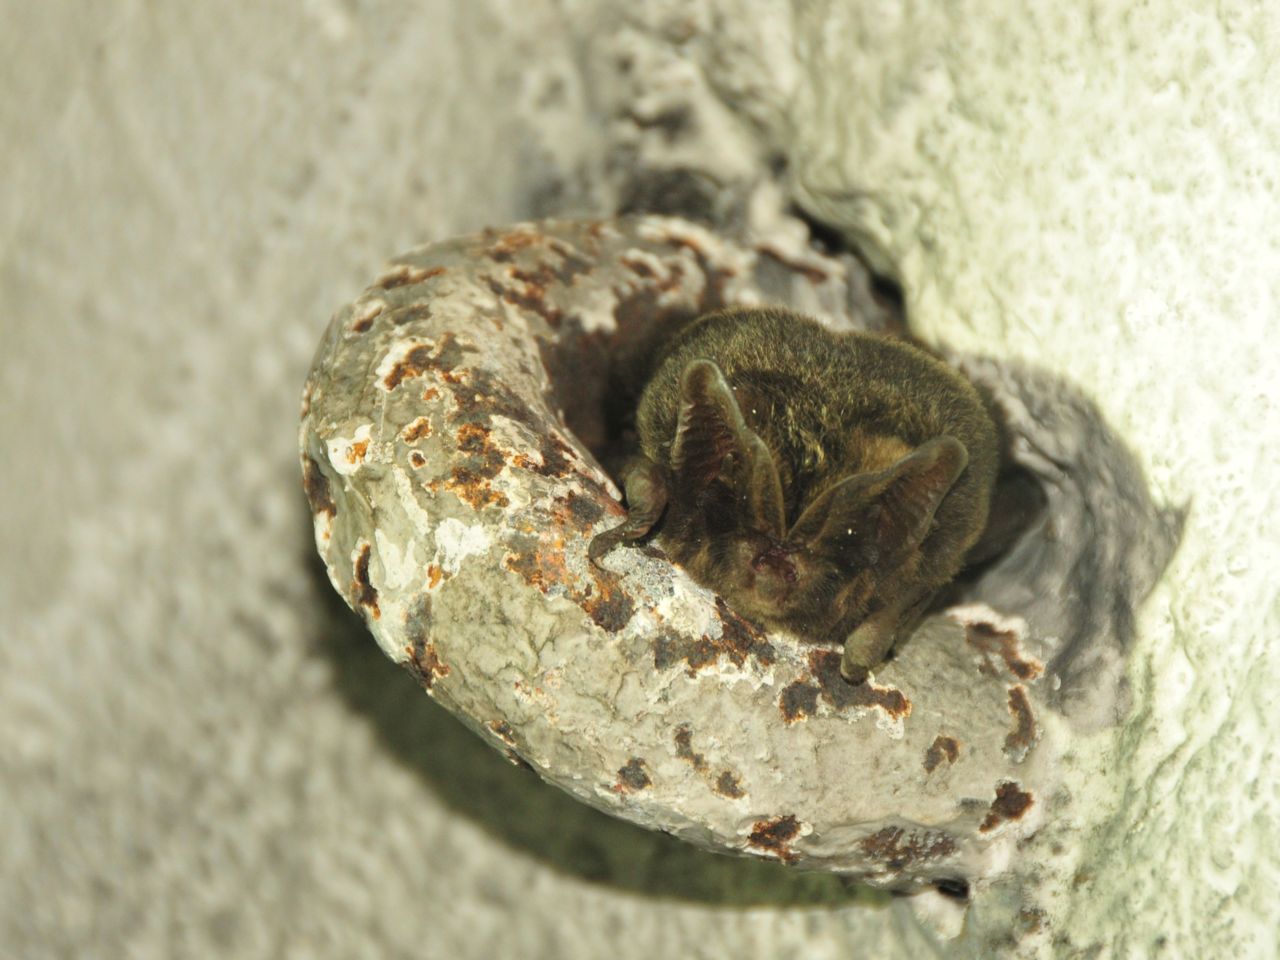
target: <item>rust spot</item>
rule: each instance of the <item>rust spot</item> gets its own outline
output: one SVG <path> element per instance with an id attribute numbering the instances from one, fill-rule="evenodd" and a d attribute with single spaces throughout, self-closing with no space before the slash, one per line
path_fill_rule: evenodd
<path id="1" fill-rule="evenodd" d="M 1017 918 L 1018 924 L 1024 934 L 1036 934 L 1044 928 L 1046 920 L 1046 914 L 1042 909 L 1034 907 L 1024 907 L 1019 912 Z"/>
<path id="2" fill-rule="evenodd" d="M 597 577 L 597 583 L 601 588 L 597 591 L 592 591 L 594 595 L 579 601 L 583 609 L 596 624 L 609 632 L 616 633 L 622 630 L 630 620 L 634 612 L 634 603 L 626 594 L 610 585 L 606 585 Z"/>
<path id="3" fill-rule="evenodd" d="M 1000 630 L 990 623 L 966 623 L 966 641 L 984 656 L 984 674 L 999 675 L 993 658 L 1000 657 L 1008 671 L 1018 678 L 1025 681 L 1034 680 L 1043 673 L 1043 665 L 1033 659 L 1024 657 L 1020 649 L 1018 636 L 1014 631 Z"/>
<path id="4" fill-rule="evenodd" d="M 371 301 L 356 308 L 353 316 L 352 333 L 366 333 L 371 327 L 374 320 L 383 312 L 386 304 L 381 301 Z"/>
<path id="5" fill-rule="evenodd" d="M 354 442 L 347 447 L 346 452 L 346 458 L 349 464 L 355 464 L 363 460 L 367 453 L 369 445 L 368 439 Z"/>
<path id="6" fill-rule="evenodd" d="M 423 282 L 446 272 L 446 267 L 435 267 L 431 268 L 417 267 L 407 264 L 398 264 L 388 269 L 374 281 L 373 286 L 386 290 Z"/>
<path id="7" fill-rule="evenodd" d="M 493 415 L 500 415 L 526 426 L 535 434 L 541 434 L 547 431 L 549 425 L 541 418 L 535 417 L 523 400 L 485 368 L 481 367 L 469 371 L 472 389 L 455 391 L 454 399 L 462 416 L 477 422 L 487 422 Z"/>
<path id="8" fill-rule="evenodd" d="M 686 724 L 681 724 L 676 730 L 674 734 L 677 756 L 682 759 L 688 761 L 696 770 L 703 771 L 706 767 L 705 757 L 700 753 L 694 752 L 691 745 L 692 736 L 690 727 Z"/>
<path id="9" fill-rule="evenodd" d="M 511 463 L 520 468 L 544 476 L 554 478 L 565 476 L 572 472 L 572 462 L 576 452 L 557 436 L 544 433 L 539 433 L 539 451 L 540 459 L 535 459 L 525 453 L 516 454 Z"/>
<path id="10" fill-rule="evenodd" d="M 650 264 L 644 260 L 640 258 L 632 256 L 625 256 L 620 259 L 620 263 L 625 266 L 644 279 L 651 279 L 655 277 L 656 273 Z"/>
<path id="11" fill-rule="evenodd" d="M 595 524 L 604 514 L 604 508 L 596 499 L 571 493 L 567 499 L 567 505 L 574 521 L 585 530 Z"/>
<path id="12" fill-rule="evenodd" d="M 794 862 L 798 857 L 790 848 L 791 842 L 798 836 L 800 828 L 797 819 L 793 814 L 769 820 L 756 821 L 748 838 L 748 843 L 752 846 L 769 851 L 785 862 Z"/>
<path id="13" fill-rule="evenodd" d="M 464 456 L 455 459 L 450 478 L 445 484 L 446 488 L 475 509 L 480 509 L 492 505 L 506 507 L 510 498 L 492 488 L 492 481 L 507 465 L 506 454 L 492 442 L 490 431 L 479 423 L 465 422 L 458 427 L 456 434 L 457 451 Z"/>
<path id="14" fill-rule="evenodd" d="M 438 564 L 430 564 L 427 568 L 427 573 L 428 589 L 435 589 L 443 579 L 443 570 Z"/>
<path id="15" fill-rule="evenodd" d="M 492 276 L 486 280 L 490 291 L 501 300 L 536 314 L 548 323 L 552 329 L 557 329 L 564 317 L 561 311 L 547 302 L 547 287 L 535 281 L 536 275 L 524 270 L 512 270 L 511 274 L 518 284 L 506 283 Z"/>
<path id="16" fill-rule="evenodd" d="M 434 646 L 428 640 L 430 628 L 432 601 L 431 596 L 423 596 L 405 615 L 406 634 L 412 641 L 404 648 L 407 656 L 404 666 L 429 693 L 436 679 L 449 675 L 451 669 L 441 662 Z"/>
<path id="17" fill-rule="evenodd" d="M 563 240 L 536 232 L 521 232 L 513 231 L 501 236 L 493 243 L 488 252 L 490 259 L 500 264 L 510 264 L 515 261 L 517 253 L 541 244 L 560 257 L 560 264 L 554 267 L 548 262 L 540 262 L 534 269 L 534 282 L 543 287 L 555 281 L 570 287 L 577 276 L 588 273 L 594 268 L 594 262 L 576 252 L 572 246 Z"/>
<path id="18" fill-rule="evenodd" d="M 369 567 L 371 555 L 371 545 L 365 541 L 361 546 L 354 565 L 354 572 L 352 588 L 354 600 L 357 606 L 366 609 L 373 619 L 380 619 L 380 612 L 378 601 L 378 593 L 371 582 L 369 574 Z"/>
<path id="19" fill-rule="evenodd" d="M 797 680 L 784 688 L 780 697 L 779 704 L 784 720 L 788 723 L 793 723 L 815 713 L 820 688 L 809 683 Z"/>
<path id="20" fill-rule="evenodd" d="M 416 469 L 420 469 L 427 465 L 427 459 L 420 451 L 414 450 L 409 455 L 410 465 Z"/>
<path id="21" fill-rule="evenodd" d="M 1038 737 L 1038 733 L 1032 708 L 1025 687 L 1016 685 L 1009 689 L 1008 708 L 1014 719 L 1014 729 L 1006 736 L 1003 749 L 1006 755 L 1017 762 L 1023 760 Z"/>
<path id="22" fill-rule="evenodd" d="M 557 435 L 540 434 L 540 445 L 539 450 L 542 456 L 543 463 L 537 470 L 540 474 L 550 477 L 563 477 L 572 471 L 572 465 L 577 456 L 576 451 Z"/>
<path id="23" fill-rule="evenodd" d="M 428 320 L 433 316 L 429 306 L 425 304 L 417 303 L 395 309 L 387 315 L 388 320 L 396 326 L 401 326 L 411 323 Z"/>
<path id="24" fill-rule="evenodd" d="M 734 799 L 741 798 L 746 795 L 740 784 L 740 777 L 728 770 L 724 770 L 715 781 L 714 789 L 716 793 L 727 798 Z"/>
<path id="25" fill-rule="evenodd" d="M 1017 783 L 1012 781 L 1004 781 L 997 786 L 995 799 L 991 804 L 988 814 L 979 828 L 980 832 L 989 832 L 1005 821 L 1020 819 L 1032 805 L 1033 799 L 1030 793 L 1022 791 Z"/>
<path id="26" fill-rule="evenodd" d="M 630 620 L 634 612 L 634 602 L 620 587 L 616 575 L 592 566 L 588 567 L 589 582 L 585 583 L 568 569 L 565 560 L 565 539 L 553 521 L 536 536 L 522 536 L 513 539 L 514 551 L 505 557 L 504 566 L 544 593 L 559 591 L 574 602 L 601 628 L 613 633 L 621 631 Z"/>
<path id="27" fill-rule="evenodd" d="M 402 360 L 395 364 L 384 378 L 383 383 L 386 390 L 392 390 L 399 386 L 404 380 L 414 377 L 420 377 L 433 366 L 434 356 L 432 348 L 426 345 L 420 345 L 411 349 Z"/>
<path id="28" fill-rule="evenodd" d="M 429 418 L 425 416 L 420 416 L 403 429 L 401 436 L 402 440 L 407 443 L 413 443 L 431 436 L 432 430 Z"/>
<path id="29" fill-rule="evenodd" d="M 440 661 L 434 645 L 421 639 L 416 639 L 414 643 L 404 648 L 410 657 L 406 662 L 406 668 L 427 691 L 431 690 L 435 680 L 450 675 L 451 669 Z"/>
<path id="30" fill-rule="evenodd" d="M 936 831 L 909 831 L 900 827 L 886 827 L 862 839 L 859 844 L 864 855 L 881 863 L 889 869 L 897 871 L 924 860 L 936 860 L 955 854 L 958 845 L 950 834 Z"/>
<path id="31" fill-rule="evenodd" d="M 617 772 L 617 781 L 612 789 L 616 793 L 627 793 L 646 789 L 652 785 L 652 781 L 646 769 L 645 761 L 641 758 L 633 757 L 622 767 Z"/>
<path id="32" fill-rule="evenodd" d="M 491 731 L 504 742 L 509 746 L 516 746 L 516 741 L 513 729 L 507 721 L 490 721 L 488 725 Z"/>
<path id="33" fill-rule="evenodd" d="M 479 352 L 473 345 L 460 343 L 452 332 L 445 332 L 437 342 L 418 344 L 408 351 L 406 355 L 391 368 L 383 379 L 383 386 L 390 392 L 409 379 L 421 377 L 430 372 L 436 372 L 445 382 L 458 383 L 463 379 L 460 374 L 455 373 L 455 369 L 462 361 L 465 354 Z"/>
<path id="34" fill-rule="evenodd" d="M 509 498 L 504 494 L 493 490 L 485 478 L 465 468 L 455 468 L 445 486 L 474 509 L 480 509 L 493 505 L 505 508 L 509 503 Z"/>
<path id="35" fill-rule="evenodd" d="M 939 734 L 926 752 L 924 760 L 925 771 L 930 773 L 945 760 L 949 764 L 954 764 L 958 758 L 959 750 L 959 743 L 955 738 Z"/>
<path id="36" fill-rule="evenodd" d="M 690 675 L 715 663 L 722 655 L 738 666 L 743 666 L 748 656 L 754 656 L 762 665 L 774 662 L 775 652 L 762 631 L 730 610 L 721 599 L 717 597 L 717 607 L 722 619 L 722 636 L 716 639 L 704 635 L 694 641 L 671 631 L 663 631 L 654 640 L 654 661 L 656 669 L 667 669 L 683 660 Z"/>
<path id="37" fill-rule="evenodd" d="M 763 664 L 770 664 L 774 661 L 775 653 L 764 632 L 757 626 L 731 610 L 722 598 L 716 597 L 716 607 L 722 626 L 722 635 L 717 642 L 735 665 L 742 665 L 748 656 L 754 656 Z"/>
<path id="38" fill-rule="evenodd" d="M 763 245 L 756 249 L 761 255 L 766 256 L 792 271 L 801 274 L 812 283 L 817 284 L 827 281 L 831 277 L 827 272 L 813 265 L 804 263 L 790 258 L 771 246 Z"/>
<path id="39" fill-rule="evenodd" d="M 421 399 L 425 402 L 429 402 L 439 398 L 440 392 L 438 388 L 434 387 L 430 387 L 423 391 Z"/>
<path id="40" fill-rule="evenodd" d="M 329 481 L 317 461 L 308 455 L 304 458 L 303 471 L 304 490 L 312 511 L 315 516 L 325 512 L 330 518 L 336 516 L 336 505 L 332 497 Z"/>
<path id="41" fill-rule="evenodd" d="M 666 239 L 670 246 L 686 249 L 690 251 L 705 279 L 705 285 L 699 301 L 698 312 L 708 312 L 728 305 L 726 290 L 728 282 L 736 274 L 732 270 L 716 267 L 698 243 L 689 237 L 672 236 Z"/>
<path id="42" fill-rule="evenodd" d="M 567 286 L 571 286 L 578 276 L 588 274 L 595 268 L 595 260 L 581 255 L 569 244 L 559 238 L 553 238 L 548 241 L 548 246 L 561 257 L 561 263 L 555 270 L 555 276 L 559 281 Z"/>
<path id="43" fill-rule="evenodd" d="M 838 651 L 819 650 L 809 653 L 809 668 L 819 683 L 822 697 L 836 709 L 852 707 L 877 707 L 894 719 L 904 718 L 910 715 L 913 706 L 902 692 L 895 688 L 874 686 L 868 681 L 855 685 L 847 683 L 840 674 L 841 655 Z"/>
<path id="44" fill-rule="evenodd" d="M 489 249 L 489 256 L 494 260 L 500 262 L 509 262 L 514 259 L 514 254 L 519 251 L 542 242 L 546 237 L 542 234 L 530 231 L 511 231 L 499 236 Z"/>

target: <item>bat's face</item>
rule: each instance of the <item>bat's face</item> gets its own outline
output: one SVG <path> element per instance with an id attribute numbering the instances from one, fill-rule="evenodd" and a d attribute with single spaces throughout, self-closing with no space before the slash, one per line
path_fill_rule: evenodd
<path id="1" fill-rule="evenodd" d="M 696 578 L 716 587 L 736 611 L 772 626 L 807 635 L 838 633 L 844 623 L 856 623 L 867 614 L 876 591 L 875 569 L 867 564 L 827 555 L 806 545 L 755 533 L 731 538 L 718 559 L 710 563 L 707 570 L 691 570 Z"/>
<path id="2" fill-rule="evenodd" d="M 843 537 L 820 540 L 781 537 L 774 531 L 761 529 L 756 516 L 740 504 L 727 485 L 717 484 L 719 494 L 691 503 L 673 500 L 661 539 L 671 558 L 685 568 L 695 580 L 718 591 L 738 613 L 771 626 L 810 636 L 837 631 L 843 623 L 859 621 L 867 613 L 875 593 L 877 577 L 873 558 L 867 555 L 869 521 L 859 523 L 860 529 Z"/>
<path id="3" fill-rule="evenodd" d="M 698 581 L 720 593 L 738 612 L 771 626 L 814 637 L 844 638 L 837 635 L 863 619 L 876 604 L 878 585 L 889 577 L 900 577 L 916 563 L 935 510 L 968 460 L 963 446 L 949 437 L 935 439 L 910 452 L 886 469 L 844 477 L 814 495 L 791 526 L 786 524 L 783 492 L 773 454 L 743 418 L 729 386 L 715 363 L 703 360 L 692 362 L 682 376 L 680 418 L 671 451 L 667 512 L 661 536 L 668 553 Z"/>

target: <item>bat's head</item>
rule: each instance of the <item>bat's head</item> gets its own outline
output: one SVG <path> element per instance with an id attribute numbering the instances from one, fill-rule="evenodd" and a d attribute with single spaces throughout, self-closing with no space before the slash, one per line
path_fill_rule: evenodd
<path id="1" fill-rule="evenodd" d="M 735 610 L 770 625 L 805 635 L 824 633 L 831 624 L 848 618 L 864 616 L 875 591 L 876 579 L 873 565 L 846 557 L 833 556 L 819 544 L 810 544 L 752 532 L 738 538 L 732 545 L 733 559 L 708 577 Z"/>
<path id="2" fill-rule="evenodd" d="M 931 439 L 884 469 L 847 476 L 819 491 L 788 529 L 782 486 L 774 456 L 758 434 L 746 424 L 730 387 L 714 362 L 702 360 L 688 364 L 681 381 L 681 408 L 671 456 L 671 500 L 663 537 L 669 551 L 696 579 L 718 591 L 737 611 L 772 626 L 812 635 L 866 616 L 881 584 L 911 563 L 929 532 L 936 509 L 968 462 L 964 446 L 950 436 Z"/>

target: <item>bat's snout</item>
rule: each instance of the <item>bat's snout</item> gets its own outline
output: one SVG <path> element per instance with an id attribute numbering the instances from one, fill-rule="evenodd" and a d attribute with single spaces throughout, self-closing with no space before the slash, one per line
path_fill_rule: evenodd
<path id="1" fill-rule="evenodd" d="M 752 559 L 750 565 L 755 576 L 754 589 L 762 598 L 774 603 L 785 602 L 792 592 L 798 579 L 798 574 L 793 551 L 781 545 L 772 545 L 757 553 Z"/>

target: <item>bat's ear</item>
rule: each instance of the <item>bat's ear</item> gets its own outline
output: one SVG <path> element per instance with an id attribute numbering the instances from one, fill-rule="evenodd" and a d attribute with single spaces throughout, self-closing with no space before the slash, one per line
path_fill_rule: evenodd
<path id="1" fill-rule="evenodd" d="M 853 565 L 891 570 L 911 551 L 917 548 L 929 532 L 935 511 L 969 461 L 966 448 L 956 439 L 945 436 L 929 441 L 881 472 L 850 476 L 822 494 L 802 515 L 789 534 L 794 542 L 806 544 L 811 550 L 836 556 Z"/>
<path id="2" fill-rule="evenodd" d="M 758 435 L 747 426 L 733 392 L 719 367 L 709 359 L 691 361 L 683 372 L 680 384 L 680 406 L 671 459 L 678 495 L 701 500 L 716 483 L 723 483 L 734 496 L 737 512 L 755 528 L 782 536 L 784 513 L 781 485 L 771 453 Z"/>
<path id="3" fill-rule="evenodd" d="M 968 464 L 968 453 L 963 444 L 953 437 L 944 436 L 930 440 L 878 475 L 874 495 L 878 508 L 876 520 L 876 538 L 882 564 L 890 569 L 919 546 L 929 532 L 936 510 Z"/>

